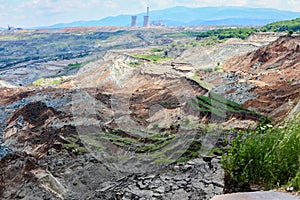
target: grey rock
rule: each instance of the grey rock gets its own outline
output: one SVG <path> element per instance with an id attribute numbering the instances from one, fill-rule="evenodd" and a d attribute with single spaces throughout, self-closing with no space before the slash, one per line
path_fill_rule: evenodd
<path id="1" fill-rule="evenodd" d="M 189 199 L 189 195 L 184 189 L 180 189 L 180 190 L 175 191 L 173 194 L 169 196 L 170 199 L 174 199 L 187 200 Z"/>
<path id="2" fill-rule="evenodd" d="M 163 186 L 161 186 L 157 188 L 153 191 L 160 193 L 165 193 L 165 187 Z"/>
<path id="3" fill-rule="evenodd" d="M 141 189 L 145 189 L 149 187 L 148 184 L 144 184 L 142 181 L 138 181 L 140 182 L 137 182 L 137 186 Z"/>

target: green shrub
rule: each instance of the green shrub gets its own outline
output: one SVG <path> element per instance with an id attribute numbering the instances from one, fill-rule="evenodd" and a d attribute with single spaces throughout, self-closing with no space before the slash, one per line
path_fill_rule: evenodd
<path id="1" fill-rule="evenodd" d="M 69 70 L 74 69 L 81 68 L 83 65 L 83 63 L 81 63 L 75 62 L 77 63 L 68 64 L 68 69 L 71 69 Z"/>
<path id="2" fill-rule="evenodd" d="M 58 85 L 62 83 L 63 81 L 64 83 L 64 78 L 61 77 L 60 79 L 54 79 L 54 80 L 49 82 L 50 85 Z"/>
<path id="3" fill-rule="evenodd" d="M 77 61 L 74 63 L 72 63 L 68 64 L 68 70 L 79 69 L 84 66 L 88 64 L 97 60 L 98 59 L 90 59 L 92 60 L 88 60 L 81 62 L 77 62 Z"/>
<path id="4" fill-rule="evenodd" d="M 223 155 L 222 166 L 227 174 L 237 183 L 240 185 L 251 184 L 261 185 L 265 189 L 271 189 L 286 185 L 290 182 L 290 185 L 294 188 L 299 189 L 300 151 L 300 119 L 296 119 L 282 127 L 274 127 L 268 124 L 259 126 L 255 131 L 249 131 L 245 133 L 241 133 L 232 143 L 231 147 L 226 154 Z"/>
<path id="5" fill-rule="evenodd" d="M 288 186 L 293 188 L 291 189 L 294 190 L 299 191 L 300 189 L 300 171 L 298 171 L 298 172 L 294 178 L 289 182 Z"/>
<path id="6" fill-rule="evenodd" d="M 139 66 L 143 64 L 143 62 L 139 61 L 133 61 L 135 62 L 131 62 L 130 61 L 129 66 L 134 67 L 135 67 Z"/>
<path id="7" fill-rule="evenodd" d="M 149 51 L 152 53 L 156 53 L 163 52 L 163 49 L 159 48 L 154 48 Z"/>

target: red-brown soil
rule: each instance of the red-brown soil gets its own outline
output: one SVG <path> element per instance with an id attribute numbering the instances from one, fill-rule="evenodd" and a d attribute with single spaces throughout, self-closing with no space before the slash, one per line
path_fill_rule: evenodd
<path id="1" fill-rule="evenodd" d="M 296 104 L 300 96 L 300 37 L 284 36 L 268 45 L 253 52 L 242 56 L 234 57 L 225 63 L 225 67 L 226 71 L 230 71 L 243 76 L 245 81 L 256 86 L 252 91 L 257 97 L 244 103 L 244 106 L 254 108 L 258 111 L 268 114 L 272 114 L 274 118 L 281 118 Z"/>

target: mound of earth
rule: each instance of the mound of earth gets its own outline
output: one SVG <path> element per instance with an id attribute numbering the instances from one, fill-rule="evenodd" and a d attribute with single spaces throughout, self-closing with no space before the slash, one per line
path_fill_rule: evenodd
<path id="1" fill-rule="evenodd" d="M 283 36 L 271 43 L 254 51 L 241 56 L 236 56 L 226 61 L 224 68 L 227 74 L 217 75 L 213 75 L 210 79 L 211 82 L 218 86 L 213 90 L 216 92 L 224 95 L 229 99 L 243 104 L 245 107 L 253 109 L 258 112 L 269 115 L 277 119 L 281 119 L 287 115 L 298 103 L 299 99 L 300 85 L 300 64 L 299 66 L 300 54 L 299 48 L 300 42 L 300 36 Z"/>

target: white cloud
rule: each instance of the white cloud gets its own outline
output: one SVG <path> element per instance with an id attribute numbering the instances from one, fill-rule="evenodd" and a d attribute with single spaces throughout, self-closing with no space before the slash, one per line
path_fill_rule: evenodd
<path id="1" fill-rule="evenodd" d="M 229 1 L 223 0 L 196 0 L 192 1 L 188 0 L 168 0 L 164 1 L 160 0 L 152 0 L 150 4 L 151 4 L 155 7 L 162 7 L 181 6 L 195 7 L 214 6 L 246 6 L 247 4 L 247 0 L 233 0 Z"/>
<path id="2" fill-rule="evenodd" d="M 212 6 L 239 6 L 262 7 L 270 7 L 280 9 L 298 11 L 300 12 L 300 7 L 299 0 L 192 0 L 125 0 L 48 0 L 0 0 L 0 26 L 5 26 L 9 23 L 10 24 L 24 26 L 33 26 L 48 25 L 61 22 L 68 22 L 80 20 L 97 19 L 103 18 L 110 15 L 129 14 L 141 13 L 146 11 L 146 7 L 149 6 L 151 10 L 163 9 L 168 7 L 181 6 L 195 7 Z M 13 16 L 26 16 L 26 20 L 17 19 Z"/>

